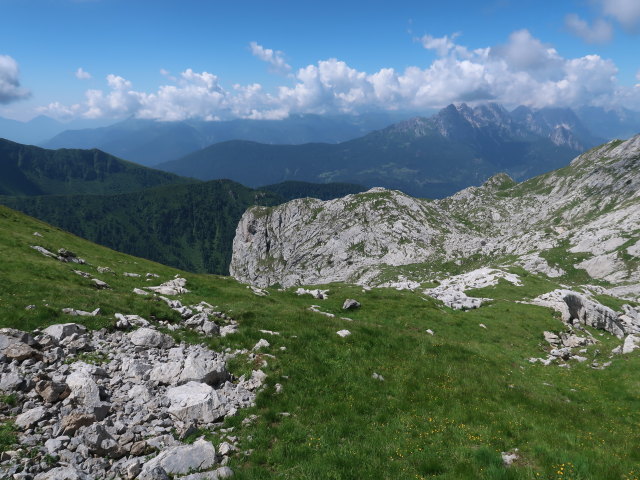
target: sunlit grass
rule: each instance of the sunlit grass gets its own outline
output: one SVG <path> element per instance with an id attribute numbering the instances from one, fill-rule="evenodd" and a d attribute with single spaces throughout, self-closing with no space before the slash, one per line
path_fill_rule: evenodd
<path id="1" fill-rule="evenodd" d="M 258 396 L 256 408 L 245 410 L 225 422 L 239 439 L 241 450 L 254 450 L 251 455 L 238 454 L 230 461 L 238 479 L 421 479 L 634 479 L 640 460 L 639 442 L 640 404 L 638 399 L 640 356 L 633 354 L 614 358 L 613 366 L 601 371 L 577 363 L 568 368 L 529 364 L 528 357 L 545 355 L 548 348 L 541 335 L 544 330 L 559 331 L 564 327 L 549 309 L 513 302 L 556 288 L 553 280 L 527 275 L 522 288 L 503 283 L 478 292 L 496 299 L 484 308 L 460 313 L 415 293 L 383 289 L 363 290 L 356 286 L 329 285 L 330 298 L 323 301 L 272 288 L 268 297 L 258 297 L 230 278 L 190 274 L 108 250 L 0 208 L 0 318 L 3 326 L 31 329 L 63 321 L 79 321 L 93 328 L 112 327 L 116 311 L 176 322 L 180 319 L 162 302 L 133 294 L 132 288 L 162 282 L 179 273 L 187 278 L 191 293 L 178 297 L 186 304 L 207 300 L 240 322 L 240 332 L 229 337 L 206 339 L 186 331 L 175 336 L 193 342 L 202 341 L 214 348 L 251 348 L 262 337 L 272 344 L 257 359 L 239 355 L 230 365 L 236 375 L 247 374 L 266 360 L 267 388 Z M 28 247 L 35 243 L 54 251 L 65 246 L 92 264 L 78 267 L 46 258 Z M 596 332 L 600 344 L 589 347 L 585 357 L 603 359 L 619 340 Z M 96 291 L 89 280 L 72 273 L 73 267 L 90 272 L 111 285 L 111 290 Z M 97 318 L 69 317 L 59 311 L 64 307 L 103 311 Z M 510 469 L 503 466 L 500 453 L 517 448 L 520 457 Z M 143 274 L 150 271 L 161 276 L 151 282 L 121 275 L 125 271 Z M 346 313 L 340 309 L 345 298 L 358 298 L 363 307 Z M 2 448 L 13 442 L 11 427 L 5 424 L 0 431 Z M 307 310 L 312 303 L 337 316 L 331 319 Z M 116 274 L 97 274 L 96 266 L 110 266 Z M 255 413 L 259 418 L 250 426 L 243 425 L 241 420 Z M 341 339 L 335 333 L 347 328 L 353 335 Z M 208 432 L 209 439 L 221 439 L 217 432 Z M 282 393 L 275 394 L 275 383 L 282 384 Z M 280 335 L 267 335 L 259 330 L 277 331 Z M 384 382 L 371 377 L 374 372 L 384 377 Z M 43 238 L 31 235 L 37 229 Z"/>

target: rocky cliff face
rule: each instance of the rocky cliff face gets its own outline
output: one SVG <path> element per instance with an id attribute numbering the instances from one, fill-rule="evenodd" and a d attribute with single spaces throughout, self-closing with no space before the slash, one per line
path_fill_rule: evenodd
<path id="1" fill-rule="evenodd" d="M 640 231 L 640 135 L 624 142 L 613 141 L 596 148 L 576 158 L 568 167 L 517 184 L 505 175 L 497 175 L 480 187 L 468 188 L 451 197 L 434 201 L 416 199 L 397 191 L 375 188 L 367 192 L 326 202 L 310 199 L 296 200 L 274 208 L 255 207 L 245 213 L 237 228 L 230 271 L 240 281 L 262 286 L 277 284 L 285 286 L 343 281 L 374 285 L 389 282 L 389 272 L 400 271 L 395 267 L 424 264 L 415 280 L 420 282 L 439 274 L 447 262 L 466 263 L 472 258 L 508 262 L 553 276 L 563 275 L 563 270 L 545 259 L 560 255 L 574 268 L 585 270 L 590 277 L 614 284 L 620 289 L 635 291 L 629 284 L 640 281 L 639 235 Z"/>

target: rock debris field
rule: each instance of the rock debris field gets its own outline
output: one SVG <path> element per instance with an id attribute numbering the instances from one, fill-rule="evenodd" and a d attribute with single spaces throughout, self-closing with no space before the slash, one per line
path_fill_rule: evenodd
<path id="1" fill-rule="evenodd" d="M 89 331 L 79 323 L 58 324 L 30 333 L 8 328 L 0 329 L 0 394 L 13 397 L 14 401 L 0 410 L 0 419 L 13 418 L 19 433 L 19 448 L 3 453 L 0 463 L 0 478 L 45 480 L 82 479 L 138 479 L 142 480 L 180 478 L 195 480 L 226 478 L 234 474 L 226 464 L 230 456 L 238 451 L 237 439 L 231 429 L 221 429 L 225 417 L 236 414 L 239 409 L 254 405 L 255 396 L 267 376 L 260 370 L 254 370 L 250 378 L 234 379 L 227 369 L 227 361 L 237 355 L 248 354 L 246 350 L 215 352 L 202 345 L 177 344 L 172 337 L 159 331 L 157 327 L 188 328 L 203 334 L 225 336 L 237 331 L 237 323 L 205 302 L 187 306 L 165 296 L 187 292 L 185 279 L 175 278 L 159 286 L 135 290 L 139 294 L 155 294 L 184 319 L 180 325 L 156 325 L 138 315 L 116 314 L 116 330 Z M 216 446 L 202 438 L 188 445 L 181 441 L 199 428 L 218 429 L 223 441 Z M 72 252 L 56 255 L 38 248 L 42 254 L 64 262 L 80 263 Z M 71 317 L 95 315 L 100 311 L 86 312 L 69 307 L 62 311 Z"/>

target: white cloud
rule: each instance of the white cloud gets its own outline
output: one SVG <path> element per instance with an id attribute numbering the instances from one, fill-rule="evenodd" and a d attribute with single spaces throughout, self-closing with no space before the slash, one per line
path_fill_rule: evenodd
<path id="1" fill-rule="evenodd" d="M 76 78 L 83 80 L 91 79 L 92 75 L 88 72 L 84 71 L 82 67 L 79 67 L 75 73 Z"/>
<path id="2" fill-rule="evenodd" d="M 636 30 L 640 22 L 640 1 L 636 0 L 598 0 L 601 4 L 603 13 L 616 19 L 624 27 L 629 30 Z"/>
<path id="3" fill-rule="evenodd" d="M 17 63 L 12 57 L 5 55 L 0 55 L 0 104 L 7 104 L 19 100 L 27 98 L 30 96 L 30 92 L 20 86 L 19 75 L 19 68 Z"/>
<path id="4" fill-rule="evenodd" d="M 586 21 L 582 19 L 576 14 L 570 14 L 565 17 L 565 24 L 569 31 L 582 39 L 588 43 L 606 43 L 612 40 L 613 34 L 613 28 L 611 24 L 603 19 L 599 18 L 595 20 L 591 26 Z"/>
<path id="5" fill-rule="evenodd" d="M 596 105 L 605 106 L 624 105 L 631 108 L 640 108 L 640 88 L 622 87 L 617 83 L 617 68 L 613 62 L 595 55 L 573 58 L 562 57 L 552 46 L 545 44 L 524 29 L 512 33 L 504 44 L 473 50 L 455 43 L 455 36 L 438 38 L 426 36 L 420 39 L 425 48 L 435 50 L 439 57 L 426 67 L 412 66 L 400 72 L 388 67 L 372 73 L 360 71 L 337 59 L 322 60 L 299 69 L 288 77 L 290 81 L 269 93 L 259 84 L 237 85 L 225 90 L 216 74 L 188 69 L 175 77 L 167 76 L 168 84 L 160 86 L 155 92 L 136 91 L 130 82 L 120 76 L 108 75 L 106 90 L 89 90 L 81 107 L 67 107 L 68 111 L 88 117 L 120 117 L 132 115 L 137 117 L 161 120 L 180 120 L 193 117 L 211 120 L 238 118 L 269 119 L 283 118 L 292 113 L 356 113 L 378 110 L 417 110 L 442 107 L 457 101 L 477 102 L 493 100 L 511 107 L 523 104 L 535 107 Z M 48 107 L 52 113 L 65 111 L 62 105 Z"/>
<path id="6" fill-rule="evenodd" d="M 288 74 L 291 70 L 291 66 L 287 64 L 283 57 L 283 52 L 265 48 L 254 41 L 250 43 L 251 53 L 261 60 L 270 64 L 273 71 L 277 73 Z"/>
<path id="7" fill-rule="evenodd" d="M 446 35 L 443 37 L 434 37 L 428 34 L 423 36 L 420 40 L 424 48 L 430 50 L 434 50 L 441 57 L 447 56 L 452 50 L 463 55 L 467 55 L 468 53 L 464 47 L 460 47 L 455 44 L 454 41 L 461 33 L 454 33 L 450 37 Z"/>

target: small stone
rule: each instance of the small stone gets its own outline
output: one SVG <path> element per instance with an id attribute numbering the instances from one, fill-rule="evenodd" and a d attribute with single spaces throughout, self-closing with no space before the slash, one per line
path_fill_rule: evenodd
<path id="1" fill-rule="evenodd" d="M 109 289 L 110 287 L 107 283 L 103 281 L 96 278 L 93 278 L 92 281 L 97 289 Z"/>
<path id="2" fill-rule="evenodd" d="M 88 426 L 92 424 L 96 421 L 96 417 L 94 415 L 80 412 L 73 412 L 63 418 L 61 422 L 62 431 L 66 435 L 73 435 L 79 429 L 84 426 Z"/>
<path id="3" fill-rule="evenodd" d="M 167 397 L 170 401 L 170 406 L 167 412 L 184 423 L 197 422 L 209 423 L 213 422 L 222 416 L 220 409 L 221 403 L 215 390 L 209 385 L 192 381 L 178 387 L 169 388 L 166 393 Z"/>
<path id="4" fill-rule="evenodd" d="M 351 335 L 351 332 L 348 330 L 341 330 L 335 333 L 339 336 L 343 338 Z"/>
<path id="5" fill-rule="evenodd" d="M 504 466 L 507 467 L 511 466 L 519 457 L 517 453 L 519 449 L 514 449 L 513 451 L 509 452 L 502 452 L 501 455 L 503 463 Z"/>
<path id="6" fill-rule="evenodd" d="M 38 352 L 27 344 L 20 342 L 16 342 L 6 347 L 2 352 L 7 358 L 15 360 L 19 362 L 38 356 L 39 356 L 39 352 Z"/>
<path id="7" fill-rule="evenodd" d="M 58 324 L 52 325 L 43 330 L 43 334 L 44 333 L 52 337 L 59 342 L 72 335 L 76 334 L 80 335 L 86 333 L 86 328 L 82 325 L 75 323 L 66 323 L 64 324 Z"/>
<path id="8" fill-rule="evenodd" d="M 262 348 L 266 348 L 270 346 L 270 343 L 265 339 L 260 339 L 255 345 L 252 349 L 254 351 L 258 350 Z"/>
<path id="9" fill-rule="evenodd" d="M 34 480 L 89 480 L 89 477 L 81 471 L 71 466 L 67 466 L 63 467 L 58 467 L 45 472 L 40 473 L 34 477 Z"/>
<path id="10" fill-rule="evenodd" d="M 182 445 L 168 448 L 164 450 L 157 456 L 144 464 L 143 471 L 147 471 L 159 466 L 163 468 L 168 474 L 185 474 L 191 471 L 195 471 L 210 468 L 216 463 L 216 454 L 215 449 L 211 443 L 201 438 L 191 445 Z"/>
<path id="11" fill-rule="evenodd" d="M 171 348 L 175 343 L 173 338 L 168 335 L 159 332 L 150 328 L 143 327 L 127 335 L 134 345 L 142 347 L 165 348 Z"/>
<path id="12" fill-rule="evenodd" d="M 30 428 L 41 420 L 47 416 L 48 410 L 43 406 L 39 406 L 26 411 L 16 417 L 15 421 L 15 425 L 22 429 L 26 429 Z"/>
<path id="13" fill-rule="evenodd" d="M 360 302 L 354 299 L 346 299 L 343 304 L 342 309 L 345 310 L 351 310 L 360 308 L 361 306 Z"/>

